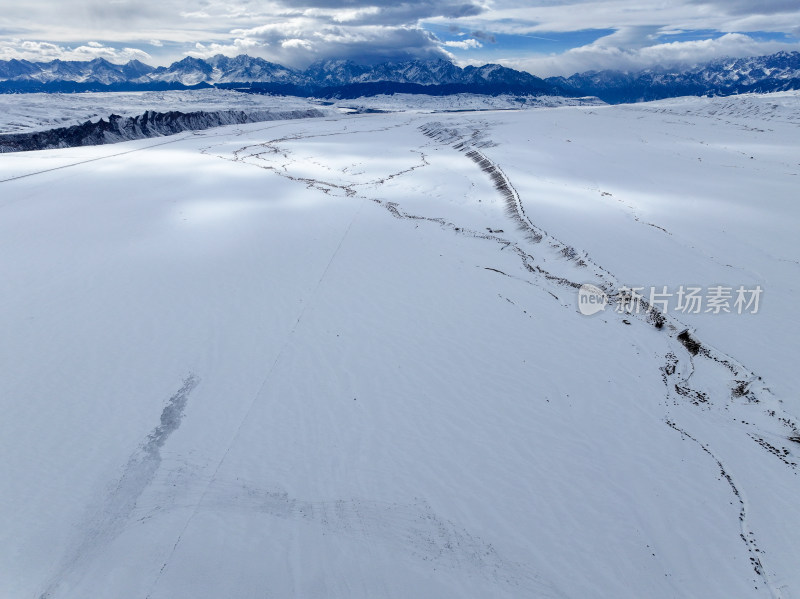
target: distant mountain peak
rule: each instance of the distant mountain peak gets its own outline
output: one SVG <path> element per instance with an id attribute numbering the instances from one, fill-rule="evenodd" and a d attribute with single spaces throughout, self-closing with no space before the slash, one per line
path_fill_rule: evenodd
<path id="1" fill-rule="evenodd" d="M 770 55 L 740 58 L 730 57 L 719 58 L 704 64 L 680 69 L 657 66 L 630 72 L 609 70 L 584 72 L 566 78 L 560 77 L 550 78 L 546 81 L 582 95 L 594 95 L 610 103 L 645 101 L 680 96 L 716 95 L 720 96 L 752 92 L 761 93 L 800 89 L 800 51 L 782 51 Z"/>

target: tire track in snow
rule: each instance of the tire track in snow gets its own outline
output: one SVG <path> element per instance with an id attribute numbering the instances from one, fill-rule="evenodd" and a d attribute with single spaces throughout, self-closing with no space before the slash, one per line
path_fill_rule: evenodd
<path id="1" fill-rule="evenodd" d="M 568 273 L 576 278 L 586 279 L 589 274 L 580 271 L 589 268 L 599 284 L 610 296 L 617 285 L 616 280 L 608 271 L 592 261 L 589 255 L 563 242 L 536 225 L 529 216 L 518 192 L 501 167 L 487 157 L 480 149 L 496 145 L 477 128 L 468 133 L 445 127 L 441 122 L 431 122 L 418 127 L 422 133 L 437 142 L 446 144 L 469 157 L 482 171 L 488 175 L 495 188 L 501 195 L 506 204 L 506 214 L 513 220 L 528 242 L 549 247 L 555 261 L 566 263 Z M 535 267 L 534 271 L 551 281 L 577 289 L 580 285 L 569 278 L 556 273 L 549 268 Z M 540 261 L 545 262 L 545 256 L 539 255 Z"/>
<path id="2" fill-rule="evenodd" d="M 356 536 L 380 545 L 394 546 L 395 550 L 432 564 L 462 571 L 468 576 L 477 576 L 509 587 L 532 592 L 538 597 L 564 597 L 553 585 L 545 581 L 528 565 L 511 562 L 501 557 L 493 547 L 454 523 L 437 516 L 424 501 L 412 505 L 390 504 L 358 499 L 344 499 L 314 502 L 291 498 L 284 493 L 271 492 L 247 486 L 224 490 L 227 485 L 219 480 L 218 474 L 229 452 L 274 370 L 311 300 L 306 304 L 238 429 L 154 581 L 147 596 L 153 596 L 194 517 L 205 509 L 246 509 L 285 519 L 302 519 L 338 533 Z M 278 144 L 313 138 L 385 131 L 407 124 L 403 124 L 353 132 L 346 131 L 324 134 L 296 134 L 245 146 L 233 152 L 233 157 L 217 156 L 223 159 L 255 166 L 328 194 L 333 188 L 344 191 L 346 197 L 358 197 L 362 202 L 339 243 L 318 283 L 316 294 L 365 201 L 369 200 L 384 207 L 397 217 L 431 221 L 443 227 L 508 244 L 501 237 L 463 230 L 440 218 L 415 217 L 400 212 L 396 204 L 356 192 L 356 187 L 374 187 L 429 165 L 425 153 L 419 150 L 410 150 L 419 155 L 419 162 L 399 171 L 367 181 L 345 185 L 292 175 L 288 168 L 295 161 Z M 287 162 L 280 167 L 262 165 L 257 162 L 266 154 L 282 156 Z M 208 155 L 213 146 L 201 150 Z M 246 153 L 253 149 L 262 151 Z"/>
<path id="3" fill-rule="evenodd" d="M 687 353 L 691 372 L 681 383 L 674 385 L 675 392 L 682 397 L 696 398 L 695 405 L 708 401 L 707 395 L 692 386 L 689 380 L 695 368 L 693 358 L 702 358 L 721 366 L 732 375 L 734 384 L 730 399 L 743 396 L 749 403 L 760 403 L 765 400 L 772 405 L 762 412 L 775 423 L 791 430 L 795 438 L 800 438 L 797 425 L 780 408 L 780 401 L 764 388 L 757 394 L 753 386 L 762 379 L 731 357 L 692 338 L 685 326 L 676 319 L 666 316 L 642 300 L 643 313 L 630 313 L 626 315 L 642 318 L 661 331 L 666 323 L 669 336 L 682 344 Z M 557 250 L 566 258 L 575 262 L 578 267 L 593 266 L 610 303 L 625 306 L 632 298 L 621 293 L 619 283 L 610 272 L 592 263 L 584 251 L 582 256 L 573 248 L 549 236 L 547 232 L 537 227 L 528 216 L 520 196 L 502 169 L 477 149 L 456 130 L 443 128 L 439 122 L 421 126 L 420 130 L 427 136 L 443 143 L 447 143 L 473 160 L 490 178 L 506 202 L 508 214 L 523 232 L 530 243 L 538 244 L 547 238 L 549 247 Z M 695 442 L 716 461 L 740 504 L 740 537 L 746 545 L 754 571 L 763 581 L 774 599 L 780 599 L 781 593 L 771 582 L 761 561 L 762 552 L 757 543 L 755 533 L 748 528 L 746 504 L 740 490 L 719 458 L 708 449 L 707 445 L 690 435 L 667 416 L 665 422 Z M 787 459 L 790 450 L 774 447 L 759 436 L 748 433 L 749 437 L 791 468 L 796 468 L 797 464 Z M 671 351 L 665 357 L 667 365 L 662 369 L 668 396 L 672 393 L 669 378 L 676 372 L 677 358 Z M 544 272 L 538 266 L 541 275 L 557 284 L 577 288 L 579 283 Z M 756 426 L 732 416 L 734 424 L 742 423 L 757 430 Z M 494 144 L 482 141 L 484 147 Z M 474 131 L 471 136 L 473 140 L 478 137 Z M 533 273 L 529 264 L 524 265 Z"/>
<path id="4" fill-rule="evenodd" d="M 123 470 L 122 475 L 112 490 L 80 526 L 80 538 L 65 555 L 44 591 L 39 595 L 39 599 L 56 599 L 64 583 L 78 583 L 86 568 L 110 542 L 123 531 L 136 507 L 138 499 L 153 480 L 162 462 L 161 449 L 170 437 L 180 426 L 189 397 L 201 380 L 191 372 L 184 380 L 180 389 L 169 399 L 160 416 L 160 422 L 150 433 L 140 448 L 131 455 Z"/>
<path id="5" fill-rule="evenodd" d="M 326 133 L 298 133 L 242 147 L 233 153 L 233 158 L 219 157 L 228 160 L 250 164 L 331 195 L 333 190 L 339 190 L 346 196 L 367 199 L 387 209 L 392 216 L 399 219 L 433 223 L 458 235 L 491 241 L 515 253 L 526 271 L 549 282 L 568 289 L 573 293 L 590 277 L 607 294 L 610 306 L 621 313 L 620 317 L 638 318 L 684 343 L 686 325 L 671 315 L 664 315 L 642 298 L 637 299 L 641 311 L 633 311 L 634 300 L 613 274 L 593 261 L 585 251 L 580 251 L 537 226 L 529 215 L 520 195 L 505 172 L 479 149 L 496 146 L 485 134 L 488 122 L 467 130 L 448 127 L 437 121 L 425 123 L 416 128 L 436 143 L 448 145 L 469 157 L 490 179 L 506 203 L 506 212 L 522 232 L 526 241 L 548 251 L 532 255 L 524 245 L 492 232 L 488 234 L 463 227 L 442 218 L 415 215 L 402 210 L 398 203 L 384 200 L 361 190 L 376 186 L 429 165 L 426 155 L 420 148 L 420 163 L 385 176 L 361 182 L 339 183 L 292 175 L 290 169 L 295 161 L 288 152 L 280 147 L 281 142 L 298 142 L 303 140 L 354 134 L 384 132 L 410 125 L 418 118 L 409 118 L 392 125 L 350 131 L 345 124 L 342 130 Z M 756 389 L 761 378 L 731 357 L 718 350 L 694 340 L 702 357 L 722 365 L 730 372 L 733 397 L 744 396 L 748 402 L 764 404 L 765 414 L 777 428 L 790 430 L 785 436 L 789 438 L 800 436 L 800 431 L 790 416 L 784 413 L 780 401 L 765 388 Z M 782 450 L 777 454 L 762 443 L 763 431 L 748 423 L 752 430 L 751 439 L 790 466 Z M 279 166 L 257 164 L 266 156 L 280 155 L 287 161 Z M 564 306 L 569 307 L 546 287 L 527 280 L 530 284 L 545 290 Z M 683 397 L 696 396 L 702 393 L 687 386 Z M 243 156 L 243 152 L 253 148 L 268 149 Z M 743 420 L 731 417 L 738 426 Z"/>
<path id="6" fill-rule="evenodd" d="M 235 511 L 259 514 L 265 518 L 303 522 L 317 527 L 325 533 L 332 533 L 366 542 L 369 547 L 381 547 L 401 559 L 408 557 L 436 568 L 446 568 L 476 580 L 485 580 L 502 587 L 517 596 L 532 596 L 544 598 L 565 597 L 557 588 L 537 574 L 531 565 L 507 559 L 491 544 L 454 522 L 438 516 L 424 499 L 415 498 L 411 503 L 379 501 L 357 498 L 310 501 L 289 496 L 286 492 L 265 488 L 253 482 L 242 480 L 238 478 L 234 481 L 216 479 L 211 483 L 200 509 L 214 512 Z"/>
<path id="7" fill-rule="evenodd" d="M 688 336 L 686 325 L 671 315 L 664 315 L 642 298 L 634 299 L 610 272 L 593 261 L 585 251 L 580 251 L 538 227 L 528 213 L 520 195 L 504 171 L 479 150 L 496 146 L 485 133 L 489 123 L 467 130 L 448 127 L 436 120 L 416 127 L 426 136 L 439 144 L 448 145 L 469 157 L 490 179 L 505 201 L 507 213 L 522 232 L 526 241 L 549 251 L 538 252 L 535 258 L 523 244 L 501 236 L 493 231 L 489 234 L 472 230 L 441 218 L 416 215 L 402 210 L 398 203 L 384 200 L 361 190 L 375 186 L 430 165 L 422 149 L 416 150 L 421 158 L 418 164 L 391 174 L 362 182 L 339 183 L 292 175 L 290 171 L 295 161 L 279 143 L 353 134 L 384 132 L 411 124 L 418 118 L 408 118 L 397 124 L 350 131 L 345 124 L 342 130 L 329 133 L 310 134 L 302 132 L 246 146 L 235 151 L 232 158 L 218 157 L 256 166 L 329 195 L 336 189 L 346 196 L 367 199 L 385 208 L 394 218 L 435 224 L 456 234 L 494 242 L 515 253 L 526 271 L 549 282 L 569 289 L 573 294 L 590 277 L 607 294 L 610 306 L 620 313 L 620 317 L 637 318 L 665 332 L 686 347 L 683 337 Z M 763 404 L 763 411 L 774 427 L 789 431 L 783 436 L 789 439 L 800 436 L 800 430 L 792 417 L 784 413 L 781 402 L 764 387 L 758 388 L 762 379 L 729 355 L 692 339 L 699 349 L 700 356 L 721 365 L 730 372 L 732 398 L 743 397 L 749 402 Z M 787 465 L 795 467 L 786 457 L 789 451 L 784 448 L 773 451 L 764 440 L 764 431 L 751 423 L 745 423 L 751 430 L 751 439 Z M 286 162 L 279 166 L 257 164 L 267 156 L 281 155 Z M 685 381 L 683 397 L 699 397 L 703 392 L 694 389 Z M 544 285 L 525 281 L 546 291 L 565 307 L 570 307 Z M 243 156 L 244 152 L 252 148 L 267 149 Z M 744 420 L 733 416 L 732 420 L 739 426 Z M 632 309 L 636 301 L 642 310 Z M 691 349 L 685 358 L 691 360 Z"/>
<path id="8" fill-rule="evenodd" d="M 223 464 L 237 440 L 263 392 L 265 391 L 274 371 L 291 341 L 309 305 L 313 303 L 326 276 L 358 216 L 363 205 L 363 201 L 358 207 L 342 235 L 325 268 L 320 276 L 308 302 L 304 302 L 295 321 L 284 342 L 267 372 L 258 390 L 251 401 L 231 440 L 227 445 L 202 493 L 178 535 L 174 544 L 160 568 L 147 594 L 148 599 L 155 591 L 182 541 L 184 535 L 199 512 L 215 482 Z"/>
<path id="9" fill-rule="evenodd" d="M 262 142 L 255 143 L 244 146 L 232 152 L 230 157 L 219 155 L 215 155 L 221 159 L 255 166 L 272 172 L 289 180 L 306 184 L 308 188 L 316 189 L 328 195 L 335 189 L 343 191 L 345 195 L 349 197 L 358 195 L 354 188 L 361 186 L 372 186 L 384 183 L 387 180 L 402 174 L 415 170 L 418 166 L 391 175 L 384 179 L 380 178 L 359 183 L 340 184 L 309 177 L 302 177 L 291 175 L 288 168 L 296 162 L 290 155 L 289 151 L 280 147 L 280 143 L 341 136 L 346 135 L 385 132 L 408 124 L 403 122 L 398 124 L 375 128 L 359 129 L 351 131 L 346 123 L 341 130 L 327 133 L 312 133 L 300 132 Z M 264 158 L 269 156 L 281 156 L 286 162 L 277 166 L 273 166 Z M 211 155 L 210 150 L 216 146 L 210 146 L 201 150 L 202 154 Z M 424 154 L 420 152 L 423 164 L 427 164 Z M 246 152 L 254 149 L 259 151 Z"/>
<path id="10" fill-rule="evenodd" d="M 447 127 L 438 121 L 418 127 L 426 136 L 440 143 L 447 144 L 464 153 L 489 175 L 495 187 L 505 200 L 508 215 L 513 219 L 528 241 L 534 244 L 544 244 L 574 266 L 571 273 L 554 273 L 549 265 L 546 269 L 534 263 L 534 257 L 515 245 L 515 250 L 522 259 L 526 269 L 558 285 L 576 289 L 586 277 L 579 269 L 590 267 L 594 272 L 595 282 L 607 294 L 610 306 L 627 316 L 641 319 L 679 341 L 688 352 L 687 358 L 690 362 L 695 355 L 720 365 L 730 372 L 731 379 L 731 399 L 743 398 L 749 403 L 763 404 L 763 413 L 775 428 L 786 430 L 785 438 L 800 438 L 800 429 L 791 417 L 783 411 L 782 404 L 762 383 L 761 377 L 728 355 L 691 337 L 686 326 L 673 316 L 663 314 L 643 298 L 637 298 L 641 310 L 633 311 L 634 299 L 610 272 L 592 261 L 586 252 L 580 252 L 535 225 L 527 213 L 521 197 L 503 170 L 475 147 L 491 147 L 495 145 L 481 130 L 474 129 L 470 132 Z M 733 415 L 732 420 L 738 425 L 744 424 L 753 431 L 747 434 L 755 442 L 792 469 L 798 466 L 788 458 L 791 452 L 787 449 L 774 447 L 763 439 L 764 432 L 755 425 Z M 703 392 L 692 388 L 687 379 L 678 393 L 685 397 L 703 397 Z M 539 255 L 540 262 L 546 261 Z"/>
<path id="11" fill-rule="evenodd" d="M 574 290 L 581 287 L 577 280 L 585 280 L 590 269 L 608 295 L 611 306 L 624 308 L 618 317 L 637 318 L 667 333 L 672 346 L 683 345 L 689 364 L 696 355 L 722 366 L 733 379 L 732 397 L 745 396 L 752 404 L 764 401 L 769 404 L 764 412 L 772 421 L 796 435 L 798 431 L 792 420 L 780 410 L 780 401 L 764 388 L 760 390 L 751 389 L 760 378 L 731 357 L 693 339 L 691 343 L 685 343 L 686 327 L 676 319 L 662 314 L 643 300 L 639 302 L 642 312 L 631 310 L 632 297 L 620 291 L 618 280 L 608 271 L 593 262 L 586 252 L 581 252 L 554 237 L 535 225 L 527 213 L 521 197 L 503 170 L 476 147 L 490 147 L 494 144 L 482 134 L 473 133 L 467 141 L 461 131 L 445 129 L 440 123 L 429 123 L 418 127 L 426 136 L 466 154 L 483 171 L 488 174 L 495 187 L 505 200 L 508 214 L 522 231 L 527 242 L 549 249 L 551 261 L 546 267 L 539 265 L 547 261 L 544 256 L 533 257 L 522 244 L 500 236 L 493 231 L 489 234 L 462 227 L 444 219 L 415 215 L 403 211 L 397 203 L 370 196 L 361 196 L 385 208 L 395 218 L 420 222 L 429 222 L 456 234 L 491 241 L 517 254 L 525 270 L 554 284 Z M 697 439 L 691 438 L 717 461 L 742 505 L 744 522 L 741 536 L 751 554 L 760 554 L 753 532 L 746 526 L 747 512 L 739 489 L 718 458 Z M 293 177 L 288 170 L 293 161 L 289 155 L 284 155 L 287 161 L 280 169 L 258 165 L 279 175 L 308 185 L 329 193 L 331 184 L 313 179 Z M 703 392 L 695 389 L 687 379 L 681 382 L 681 393 L 676 385 L 676 392 L 684 398 L 702 397 Z M 377 184 L 428 165 L 423 153 L 423 163 L 370 183 Z M 753 567 L 776 597 L 780 596 L 768 581 L 762 564 L 758 560 Z M 299 141 L 303 135 L 265 143 L 260 146 L 283 141 Z M 352 192 L 354 187 L 363 183 L 354 183 L 347 185 L 333 185 Z M 545 290 L 559 300 L 547 287 L 525 281 Z M 553 272 L 552 266 L 562 269 L 566 268 L 566 272 Z M 732 415 L 731 419 L 738 426 L 742 421 Z M 759 430 L 753 423 L 744 423 L 752 429 Z M 672 428 L 683 431 L 667 418 Z M 665 378 L 668 394 L 671 386 Z M 278 147 L 273 147 L 271 153 L 279 152 Z M 750 438 L 763 447 L 752 434 Z"/>
<path id="12" fill-rule="evenodd" d="M 739 535 L 748 550 L 750 562 L 755 572 L 761 579 L 774 599 L 781 599 L 782 595 L 780 591 L 771 581 L 763 564 L 763 552 L 759 547 L 755 534 L 750 529 L 748 522 L 748 514 L 746 501 L 739 488 L 722 462 L 708 447 L 679 426 L 672 419 L 666 418 L 665 423 L 684 437 L 690 439 L 715 461 L 720 470 L 720 476 L 725 479 L 739 503 L 739 515 L 740 531 Z"/>
<path id="13" fill-rule="evenodd" d="M 150 149 L 161 146 L 180 142 L 192 136 L 190 135 L 184 135 L 179 138 L 164 142 L 149 145 L 145 147 L 134 149 L 94 158 L 81 161 L 60 166 L 24 174 L 0 180 L 0 184 L 51 172 L 90 163 L 121 156 Z"/>

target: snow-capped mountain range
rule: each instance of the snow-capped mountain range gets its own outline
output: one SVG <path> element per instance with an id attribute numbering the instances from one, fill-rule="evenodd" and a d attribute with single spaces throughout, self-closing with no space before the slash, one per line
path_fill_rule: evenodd
<path id="1" fill-rule="evenodd" d="M 0 62 L 0 80 L 20 82 L 24 81 L 46 83 L 55 82 L 98 83 L 106 85 L 116 83 L 140 80 L 156 69 L 139 61 L 132 60 L 122 65 L 111 63 L 101 57 L 90 61 L 69 61 L 55 60 L 48 62 L 33 62 L 15 59 Z"/>
<path id="2" fill-rule="evenodd" d="M 634 72 L 608 71 L 592 71 L 571 76 L 542 79 L 531 74 L 494 64 L 461 68 L 446 60 L 391 62 L 367 66 L 344 60 L 329 60 L 315 63 L 302 71 L 245 55 L 232 58 L 220 55 L 205 60 L 189 57 L 168 66 L 155 68 L 135 60 L 122 65 L 114 64 L 100 58 L 85 62 L 73 61 L 30 62 L 23 60 L 0 61 L 0 91 L 117 91 L 121 90 L 217 86 L 222 87 L 248 87 L 258 90 L 297 95 L 335 95 L 339 97 L 352 97 L 401 92 L 445 94 L 466 92 L 543 94 L 572 96 L 591 95 L 613 103 L 656 99 L 688 95 L 727 95 L 746 92 L 767 92 L 800 89 L 800 52 L 780 52 L 772 55 L 739 59 L 721 59 L 685 70 L 657 68 Z"/>
<path id="3" fill-rule="evenodd" d="M 22 60 L 0 61 L 0 81 L 49 83 L 54 82 L 95 83 L 106 85 L 124 83 L 145 84 L 157 82 L 176 83 L 187 86 L 202 84 L 259 83 L 274 83 L 313 88 L 339 86 L 360 83 L 388 82 L 427 85 L 503 83 L 507 84 L 545 86 L 543 80 L 527 73 L 493 64 L 477 67 L 469 66 L 463 69 L 445 60 L 393 62 L 367 66 L 344 60 L 331 60 L 315 63 L 303 72 L 258 58 L 242 55 L 232 58 L 218 55 L 206 60 L 189 57 L 165 67 L 154 68 L 137 61 L 131 61 L 123 65 L 113 64 L 101 58 L 86 62 L 72 61 L 31 62 Z"/>
<path id="4" fill-rule="evenodd" d="M 573 75 L 568 78 L 548 78 L 546 82 L 578 94 L 593 95 L 611 103 L 644 101 L 683 96 L 718 95 L 730 95 L 749 92 L 764 93 L 800 89 L 800 52 L 795 51 L 748 58 L 723 58 L 682 71 L 657 68 L 634 72 L 610 71 L 592 71 Z"/>

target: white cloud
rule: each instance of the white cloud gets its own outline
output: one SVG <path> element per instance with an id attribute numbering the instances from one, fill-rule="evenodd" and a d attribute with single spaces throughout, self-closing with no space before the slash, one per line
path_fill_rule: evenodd
<path id="1" fill-rule="evenodd" d="M 187 55 L 200 56 L 210 51 L 226 54 L 248 50 L 258 56 L 296 66 L 321 58 L 336 57 L 369 60 L 420 57 L 444 57 L 448 55 L 420 24 L 421 19 L 475 17 L 486 10 L 489 0 L 304 0 L 203 0 L 199 2 L 184 0 L 77 0 L 66 3 L 60 0 L 26 0 L 25 4 L 15 3 L 3 8 L 3 27 L 5 31 L 15 31 L 14 37 L 56 44 L 69 49 L 89 47 L 88 39 L 107 47 L 146 45 L 155 49 L 158 60 L 163 64 Z M 11 38 L 0 33 L 0 42 L 13 46 Z M 199 49 L 194 46 L 197 41 L 204 45 Z"/>
<path id="2" fill-rule="evenodd" d="M 144 62 L 152 61 L 152 56 L 146 52 L 136 48 L 117 48 L 106 46 L 98 42 L 89 42 L 85 45 L 74 47 L 46 42 L 13 39 L 8 42 L 0 41 L 0 60 L 8 60 L 15 59 L 44 62 L 58 59 L 83 61 L 102 58 L 115 63 L 124 63 L 134 59 Z"/>
<path id="3" fill-rule="evenodd" d="M 589 70 L 603 70 L 607 69 L 632 71 L 659 66 L 669 67 L 682 66 L 691 66 L 724 57 L 742 57 L 768 54 L 783 50 L 800 50 L 800 43 L 791 44 L 787 43 L 758 41 L 747 35 L 730 33 L 718 38 L 694 41 L 679 41 L 636 46 L 632 48 L 621 47 L 602 39 L 594 43 L 572 49 L 560 54 L 501 60 L 500 63 L 513 68 L 523 69 L 538 76 L 568 75 Z"/>
<path id="4" fill-rule="evenodd" d="M 281 42 L 281 47 L 287 49 L 302 49 L 308 51 L 313 50 L 313 46 L 310 41 L 302 39 L 296 38 L 292 38 Z"/>
<path id="5" fill-rule="evenodd" d="M 635 28 L 699 30 L 710 30 L 722 32 L 748 32 L 761 31 L 784 32 L 800 32 L 800 3 L 796 0 L 671 0 L 667 2 L 660 0 L 548 0 L 534 4 L 520 0 L 500 0 L 492 4 L 492 10 L 461 20 L 462 27 L 509 34 L 523 34 L 588 30 Z M 434 17 L 429 22 L 443 24 L 450 24 L 446 18 Z"/>
<path id="6" fill-rule="evenodd" d="M 382 10 L 376 6 L 368 6 L 366 7 L 351 9 L 333 9 L 311 8 L 307 9 L 302 13 L 304 17 L 319 18 L 326 18 L 338 23 L 345 23 L 358 22 L 368 18 L 376 17 Z"/>
<path id="7" fill-rule="evenodd" d="M 483 45 L 475 39 L 470 38 L 462 41 L 446 41 L 442 44 L 447 47 L 456 48 L 464 50 L 479 48 L 483 47 Z"/>
<path id="8" fill-rule="evenodd" d="M 233 33 L 244 40 L 254 40 L 260 44 L 260 56 L 288 66 L 301 67 L 313 61 L 329 57 L 344 58 L 360 61 L 396 60 L 414 58 L 450 58 L 434 36 L 421 28 L 412 26 L 352 25 L 333 23 L 320 24 L 313 18 L 306 16 L 294 16 L 248 29 L 236 29 Z"/>
<path id="9" fill-rule="evenodd" d="M 233 57 L 242 54 L 248 54 L 255 55 L 259 54 L 264 44 L 252 39 L 235 39 L 232 43 L 228 44 L 210 43 L 211 44 L 196 43 L 194 50 L 184 53 L 187 55 L 196 58 L 209 58 L 218 54 Z"/>

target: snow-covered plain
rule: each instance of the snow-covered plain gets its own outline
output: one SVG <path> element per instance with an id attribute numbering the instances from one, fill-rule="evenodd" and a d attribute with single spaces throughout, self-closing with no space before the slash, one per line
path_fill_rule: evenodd
<path id="1" fill-rule="evenodd" d="M 123 116 L 137 116 L 149 110 L 158 112 L 175 111 L 187 112 L 206 111 L 248 110 L 255 111 L 268 109 L 276 111 L 302 110 L 310 108 L 320 108 L 319 103 L 300 98 L 284 96 L 270 96 L 215 89 L 181 91 L 55 94 L 38 93 L 28 94 L 0 94 L 0 134 L 32 132 L 81 124 L 87 121 L 95 122 L 112 114 Z"/>
<path id="2" fill-rule="evenodd" d="M 128 117 L 138 116 L 147 111 L 213 112 L 235 110 L 256 112 L 266 110 L 277 112 L 309 110 L 327 110 L 335 114 L 366 110 L 435 112 L 461 110 L 514 109 L 535 107 L 604 104 L 595 98 L 569 98 L 545 96 L 490 96 L 474 94 L 457 94 L 445 97 L 406 94 L 384 95 L 355 99 L 333 100 L 252 94 L 226 90 L 208 89 L 183 91 L 55 94 L 38 93 L 28 94 L 0 94 L 0 134 L 25 133 L 82 124 L 88 121 L 96 122 L 113 114 Z"/>
<path id="3" fill-rule="evenodd" d="M 17 598 L 442 597 L 785 597 L 800 597 L 800 493 L 796 365 L 800 359 L 798 297 L 800 207 L 798 201 L 800 95 L 782 94 L 779 100 L 754 95 L 722 100 L 694 99 L 630 106 L 572 107 L 450 114 L 392 113 L 236 126 L 101 147 L 0 155 L 0 410 L 0 596 Z M 579 314 L 576 285 L 592 282 L 612 292 L 623 286 L 761 286 L 764 290 L 758 314 L 670 314 L 659 329 L 643 314 L 617 314 L 613 306 L 591 317 Z M 676 338 L 688 326 L 702 346 L 695 356 Z"/>

